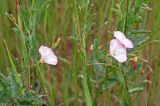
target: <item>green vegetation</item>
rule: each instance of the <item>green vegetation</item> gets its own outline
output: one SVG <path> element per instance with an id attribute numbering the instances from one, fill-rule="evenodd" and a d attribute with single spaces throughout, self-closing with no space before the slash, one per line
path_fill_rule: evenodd
<path id="1" fill-rule="evenodd" d="M 81 105 L 92 106 L 146 106 L 158 106 L 160 93 L 159 92 L 160 85 L 159 81 L 160 75 L 160 47 L 159 49 L 160 41 L 160 12 L 160 4 L 158 0 L 11 0 L 0 0 L 0 83 L 0 106 L 17 106 L 21 105 L 38 106 L 44 105 L 51 106 L 77 106 Z M 133 42 L 134 48 L 128 50 L 128 60 L 124 63 L 120 63 L 110 56 L 109 50 L 110 40 L 114 38 L 112 33 L 115 31 L 121 31 Z M 38 50 L 41 45 L 45 45 L 52 48 L 55 54 L 58 58 L 58 64 L 54 66 L 46 64 L 39 64 L 42 62 L 39 61 L 41 57 Z"/>

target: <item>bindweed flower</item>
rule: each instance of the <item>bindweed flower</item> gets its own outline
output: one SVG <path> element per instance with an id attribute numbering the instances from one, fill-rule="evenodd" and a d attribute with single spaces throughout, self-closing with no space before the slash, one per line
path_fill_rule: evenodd
<path id="1" fill-rule="evenodd" d="M 46 46 L 43 46 L 43 45 L 39 48 L 39 52 L 41 56 L 41 58 L 40 62 L 42 63 L 46 63 L 52 65 L 56 65 L 58 62 L 58 60 L 54 53 L 51 49 L 52 48 L 50 48 Z"/>
<path id="2" fill-rule="evenodd" d="M 121 42 L 124 46 L 124 47 L 129 48 L 133 48 L 133 44 L 131 40 L 127 39 L 123 33 L 119 31 L 114 31 L 114 37 Z"/>
<path id="3" fill-rule="evenodd" d="M 133 44 L 131 40 L 127 39 L 123 33 L 119 31 L 114 31 L 114 36 L 116 39 L 111 40 L 110 43 L 110 50 L 109 50 L 112 57 L 114 57 L 118 62 L 122 63 L 126 61 L 127 59 L 127 49 L 129 48 L 133 48 Z"/>
<path id="4" fill-rule="evenodd" d="M 111 40 L 110 45 L 110 52 L 111 56 L 115 58 L 118 62 L 122 63 L 126 61 L 127 59 L 127 51 L 125 47 L 116 39 L 112 39 L 114 40 Z"/>

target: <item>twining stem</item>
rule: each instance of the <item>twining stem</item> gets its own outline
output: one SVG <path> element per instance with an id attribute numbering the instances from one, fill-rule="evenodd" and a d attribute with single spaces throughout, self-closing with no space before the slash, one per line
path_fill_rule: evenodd
<path id="1" fill-rule="evenodd" d="M 130 104 L 131 97 L 129 93 L 129 91 L 127 79 L 126 77 L 123 69 L 121 65 L 120 68 L 121 66 L 121 71 L 120 71 L 122 74 L 123 78 L 125 82 L 125 87 L 127 91 L 127 95 L 129 103 Z"/>
<path id="2" fill-rule="evenodd" d="M 123 68 L 120 64 L 121 69 L 120 73 L 121 72 L 125 83 L 125 87 L 127 91 L 127 96 L 129 104 L 130 104 L 131 98 L 130 93 L 129 95 L 129 90 L 128 86 L 127 79 L 124 72 Z M 125 14 L 124 27 L 124 34 L 128 33 L 127 32 L 127 29 L 128 25 L 127 27 L 128 17 L 128 12 L 129 0 L 125 0 L 126 4 L 126 10 Z"/>
<path id="3" fill-rule="evenodd" d="M 126 0 L 126 11 L 125 15 L 124 28 L 124 34 L 126 34 L 127 30 L 127 26 L 128 14 L 128 10 L 129 2 L 130 1 Z"/>

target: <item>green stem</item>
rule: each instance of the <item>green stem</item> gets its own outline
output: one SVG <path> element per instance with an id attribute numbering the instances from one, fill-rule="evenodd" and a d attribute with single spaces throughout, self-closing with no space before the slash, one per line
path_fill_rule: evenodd
<path id="1" fill-rule="evenodd" d="M 120 65 L 119 65 L 121 69 L 121 71 L 120 71 L 123 77 L 125 83 L 125 87 L 127 91 L 127 98 L 130 105 L 130 103 L 131 97 L 129 93 L 129 89 L 127 83 L 128 85 L 127 80 L 127 78 L 126 77 L 122 66 Z M 128 12 L 129 0 L 125 0 L 126 2 L 126 11 L 125 15 L 124 28 L 124 34 L 128 33 L 127 32 L 127 29 L 128 25 L 127 27 L 128 16 Z"/>
<path id="2" fill-rule="evenodd" d="M 125 25 L 124 30 L 124 34 L 126 34 L 127 30 L 127 26 L 128 14 L 128 8 L 129 2 L 130 1 L 126 0 L 126 11 L 125 16 L 124 27 Z"/>
<path id="3" fill-rule="evenodd" d="M 127 98 L 130 105 L 131 101 L 130 103 L 131 100 L 131 97 L 129 93 L 129 91 L 127 79 L 125 75 L 124 71 L 121 65 L 120 64 L 121 70 L 122 71 L 120 71 L 123 77 L 125 83 L 125 87 L 127 92 Z"/>
<path id="4" fill-rule="evenodd" d="M 25 42 L 25 36 L 23 32 L 22 21 L 21 20 L 21 16 L 20 15 L 22 14 L 18 13 L 17 16 L 18 14 L 18 24 L 17 24 L 19 29 L 21 38 L 22 46 L 22 54 L 24 58 L 24 65 L 27 71 L 28 76 L 27 74 L 28 78 L 28 91 L 30 91 L 30 71 L 29 58 L 26 45 Z"/>

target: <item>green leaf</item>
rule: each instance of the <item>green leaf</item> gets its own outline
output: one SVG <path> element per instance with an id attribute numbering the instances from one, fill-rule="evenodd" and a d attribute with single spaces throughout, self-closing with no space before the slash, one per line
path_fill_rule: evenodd
<path id="1" fill-rule="evenodd" d="M 93 48 L 94 52 L 98 50 L 99 43 L 97 39 L 95 39 L 94 42 L 94 44 Z"/>
<path id="2" fill-rule="evenodd" d="M 6 45 L 7 52 L 9 59 L 12 69 L 12 71 L 13 71 L 15 75 L 15 79 L 18 84 L 22 86 L 21 84 L 22 84 L 19 76 L 15 65 L 14 64 L 13 59 L 12 61 L 11 55 L 7 46 L 6 41 L 4 41 L 5 43 L 5 47 Z"/>
<path id="3" fill-rule="evenodd" d="M 139 30 L 134 30 L 130 33 L 133 34 L 139 34 L 148 33 L 152 32 L 150 30 L 142 29 L 137 29 Z"/>
<path id="4" fill-rule="evenodd" d="M 20 95 L 20 94 L 24 94 L 20 91 L 22 91 L 22 85 L 21 87 L 22 84 L 17 82 L 16 80 L 16 76 L 13 72 L 12 69 L 8 69 L 9 76 L 7 77 L 8 83 L 12 96 L 12 98 L 14 98 Z"/>
<path id="5" fill-rule="evenodd" d="M 71 64 L 70 61 L 64 58 L 60 57 L 58 57 L 59 60 L 67 64 Z"/>
<path id="6" fill-rule="evenodd" d="M 36 60 L 37 55 L 37 51 L 38 45 L 36 38 L 32 35 L 29 35 L 28 38 L 29 43 L 30 47 L 29 51 L 30 55 L 34 61 L 35 60 Z"/>
<path id="7" fill-rule="evenodd" d="M 20 32 L 18 28 L 12 28 L 12 30 L 17 34 L 15 35 L 20 35 Z"/>
<path id="8" fill-rule="evenodd" d="M 136 93 L 144 90 L 144 88 L 142 87 L 134 87 L 136 88 L 131 88 L 129 89 L 129 93 Z"/>
<path id="9" fill-rule="evenodd" d="M 117 81 L 116 79 L 112 78 L 110 79 L 107 80 L 109 81 L 105 81 L 102 85 L 102 89 L 104 90 L 108 88 L 110 89 L 115 86 L 115 85 Z"/>
<path id="10" fill-rule="evenodd" d="M 11 100 L 11 93 L 9 85 L 6 77 L 1 73 L 0 74 L 0 102 L 4 102 L 3 103 L 8 101 Z"/>
<path id="11" fill-rule="evenodd" d="M 32 106 L 36 106 L 34 105 L 39 106 L 40 106 L 44 104 L 45 104 L 44 100 L 38 97 L 39 96 L 34 96 L 34 95 L 30 93 L 30 94 L 27 93 L 23 96 L 18 97 L 17 101 L 19 102 L 16 104 L 19 104 L 19 106 L 25 105 L 29 106 L 27 105 Z"/>
<path id="12" fill-rule="evenodd" d="M 146 42 L 149 38 L 148 36 L 142 36 L 140 37 L 136 37 L 133 41 L 133 42 L 135 46 L 139 46 Z"/>
<path id="13" fill-rule="evenodd" d="M 30 29 L 29 21 L 29 17 L 28 19 L 27 13 L 23 7 L 21 5 L 20 9 L 21 7 L 21 14 L 24 25 L 25 28 L 28 33 Z"/>
<path id="14" fill-rule="evenodd" d="M 77 42 L 79 42 L 79 38 L 78 38 L 75 36 L 70 36 L 69 38 L 73 40 L 73 42 L 79 43 Z"/>
<path id="15" fill-rule="evenodd" d="M 89 88 L 87 84 L 87 76 L 85 74 L 84 81 L 84 89 L 86 101 L 86 106 L 92 106 L 92 101 L 90 93 Z"/>

